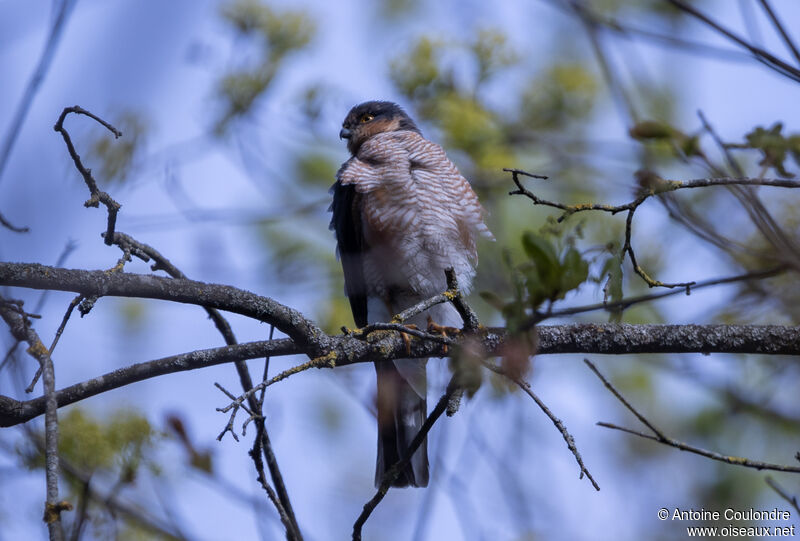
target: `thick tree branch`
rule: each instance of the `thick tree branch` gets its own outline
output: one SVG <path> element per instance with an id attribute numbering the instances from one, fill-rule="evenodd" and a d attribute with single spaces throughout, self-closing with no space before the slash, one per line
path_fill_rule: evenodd
<path id="1" fill-rule="evenodd" d="M 174 279 L 157 276 L 128 273 L 110 273 L 103 271 L 88 271 L 56 268 L 37 264 L 0 263 L 0 285 L 75 292 L 90 296 L 109 296 L 151 298 L 191 304 L 233 312 L 275 325 L 277 329 L 285 333 L 300 347 L 312 354 L 321 354 L 327 347 L 327 336 L 316 325 L 298 312 L 271 299 L 229 286 L 211 284 L 185 279 Z"/>
<path id="2" fill-rule="evenodd" d="M 679 325 L 571 324 L 536 327 L 539 355 L 575 353 L 592 354 L 665 353 L 739 353 L 800 355 L 800 328 L 783 326 Z M 230 346 L 195 351 L 132 365 L 57 391 L 56 398 L 60 407 L 133 383 L 162 375 L 255 358 L 285 356 L 305 353 L 288 338 L 269 341 L 259 341 Z M 357 363 L 408 357 L 407 345 L 399 332 L 375 332 L 367 341 L 348 335 L 328 336 L 330 353 L 318 367 L 342 366 Z M 0 395 L 0 427 L 23 423 L 44 413 L 44 401 L 42 397 L 26 401 L 20 401 Z M 478 339 L 483 350 L 490 356 L 501 349 L 507 337 L 503 328 L 486 328 L 468 338 L 472 340 Z M 442 343 L 412 338 L 408 344 L 412 357 L 444 357 L 449 355 Z"/>

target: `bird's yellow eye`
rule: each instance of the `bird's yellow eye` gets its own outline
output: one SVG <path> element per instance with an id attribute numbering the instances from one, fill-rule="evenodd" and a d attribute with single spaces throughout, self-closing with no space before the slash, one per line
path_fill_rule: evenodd
<path id="1" fill-rule="evenodd" d="M 365 114 L 361 116 L 360 121 L 361 123 L 365 123 L 370 121 L 374 119 L 374 115 L 370 114 Z"/>

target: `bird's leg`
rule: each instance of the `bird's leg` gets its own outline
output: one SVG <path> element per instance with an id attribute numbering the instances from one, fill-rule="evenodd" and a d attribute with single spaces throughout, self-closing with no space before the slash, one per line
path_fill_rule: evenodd
<path id="1" fill-rule="evenodd" d="M 439 334 L 446 338 L 458 334 L 460 331 L 460 329 L 453 327 L 449 326 L 445 326 L 435 323 L 430 315 L 428 315 L 427 320 L 427 332 L 434 334 Z M 444 343 L 444 353 L 448 353 L 448 345 Z"/>
<path id="2" fill-rule="evenodd" d="M 410 338 L 408 334 L 401 331 L 401 335 L 404 342 L 407 354 L 410 355 L 411 353 L 411 349 Z M 418 326 L 415 324 L 406 324 L 405 327 L 414 330 L 418 330 Z"/>

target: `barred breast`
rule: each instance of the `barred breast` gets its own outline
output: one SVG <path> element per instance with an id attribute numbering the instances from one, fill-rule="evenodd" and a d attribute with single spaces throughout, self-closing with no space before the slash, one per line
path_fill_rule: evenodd
<path id="1" fill-rule="evenodd" d="M 448 266 L 454 268 L 462 288 L 469 289 L 477 261 L 476 240 L 479 234 L 492 237 L 483 220 L 484 212 L 475 193 L 440 146 L 411 131 L 395 131 L 375 135 L 363 144 L 356 155 L 340 170 L 339 179 L 342 184 L 353 184 L 358 192 L 363 194 L 361 210 L 364 222 L 364 236 L 370 250 L 365 254 L 364 266 L 366 282 L 376 290 L 371 292 L 382 296 L 389 290 L 398 290 L 414 296 L 430 296 L 444 290 L 446 286 L 444 271 Z"/>

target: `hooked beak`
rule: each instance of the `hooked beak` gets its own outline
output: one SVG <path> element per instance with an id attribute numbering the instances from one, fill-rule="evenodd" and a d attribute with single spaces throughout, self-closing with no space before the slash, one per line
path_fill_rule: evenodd
<path id="1" fill-rule="evenodd" d="M 342 128 L 339 133 L 339 134 L 340 139 L 348 139 L 352 136 L 352 132 L 350 129 L 346 128 Z"/>

